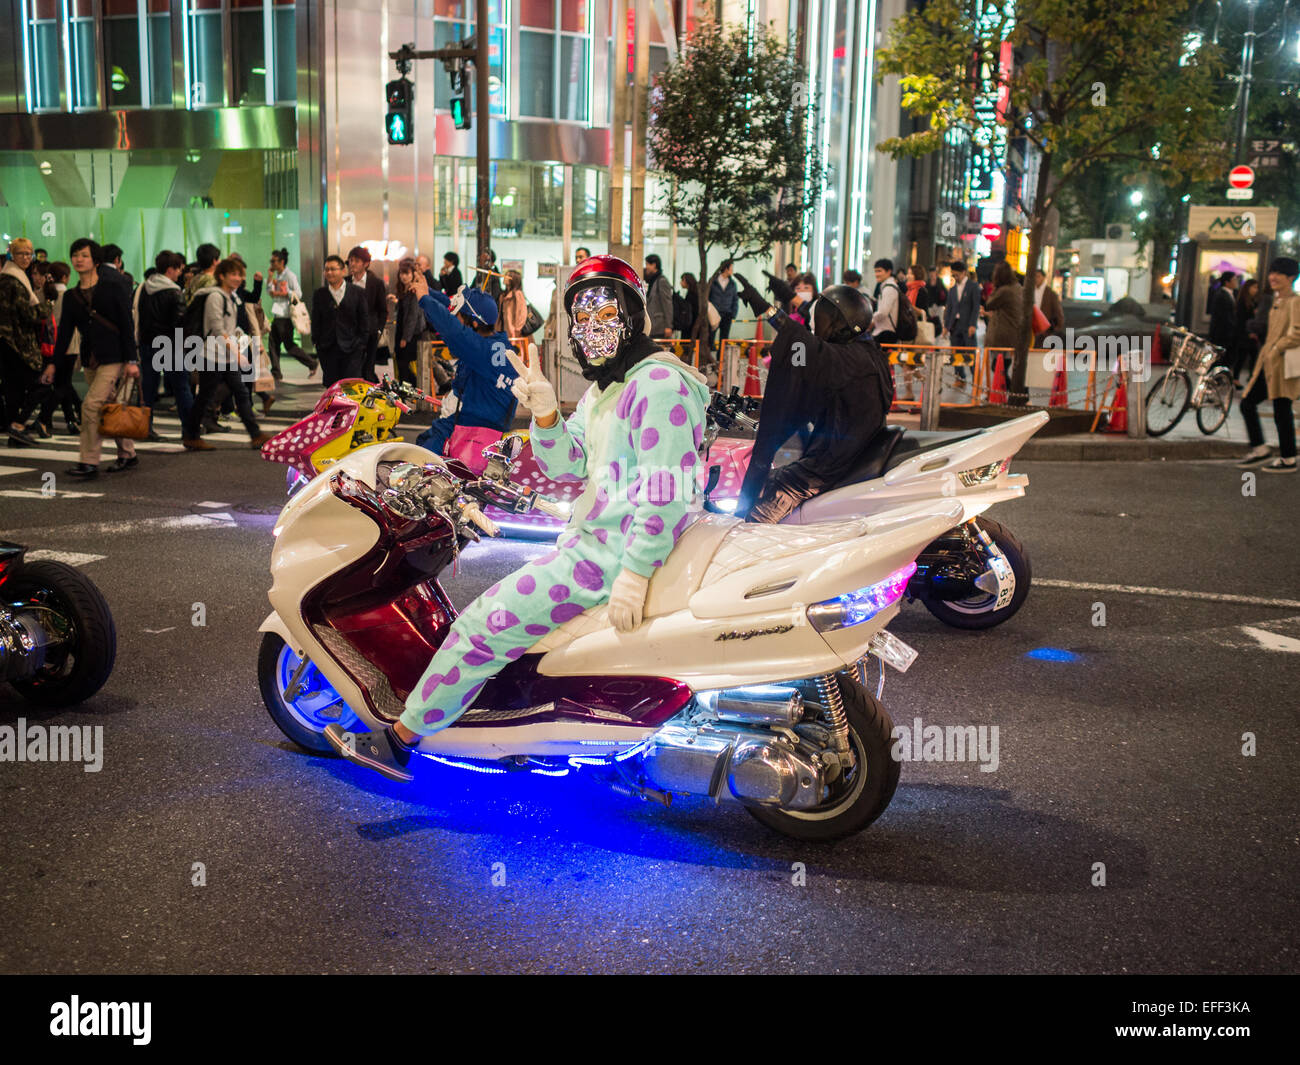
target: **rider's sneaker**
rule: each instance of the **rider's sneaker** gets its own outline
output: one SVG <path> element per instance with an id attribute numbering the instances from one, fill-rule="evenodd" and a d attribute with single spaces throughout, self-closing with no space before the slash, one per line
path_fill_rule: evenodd
<path id="1" fill-rule="evenodd" d="M 1273 473 L 1293 473 L 1297 472 L 1297 461 L 1295 458 L 1285 459 L 1280 457 L 1275 459 L 1270 463 L 1262 467 L 1262 472 Z"/>
<path id="2" fill-rule="evenodd" d="M 391 726 L 375 732 L 349 732 L 336 723 L 326 727 L 324 734 L 327 740 L 344 759 L 369 768 L 392 780 L 400 782 L 411 782 L 415 777 L 409 766 L 416 749 L 403 743 L 397 736 Z"/>
<path id="3" fill-rule="evenodd" d="M 1237 464 L 1238 468 L 1248 468 L 1262 462 L 1266 461 L 1272 454 L 1272 448 L 1266 444 L 1262 444 L 1252 448 Z"/>

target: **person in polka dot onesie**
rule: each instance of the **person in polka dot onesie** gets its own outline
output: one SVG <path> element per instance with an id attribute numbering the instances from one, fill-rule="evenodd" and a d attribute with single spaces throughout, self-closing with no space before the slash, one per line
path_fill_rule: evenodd
<path id="1" fill-rule="evenodd" d="M 342 755 L 397 780 L 410 780 L 409 758 L 421 738 L 451 725 L 470 705 L 488 679 L 554 629 L 591 608 L 609 602 L 609 620 L 616 630 L 627 633 L 641 623 L 649 579 L 703 505 L 704 466 L 700 454 L 710 393 L 705 378 L 644 335 L 645 303 L 639 278 L 629 265 L 611 256 L 595 256 L 576 269 L 564 294 L 574 352 L 591 384 L 568 421 L 560 420 L 555 392 L 537 367 L 508 354 L 519 375 L 513 388 L 522 405 L 532 411 L 531 439 L 536 460 L 548 479 L 584 481 L 583 490 L 554 548 L 487 590 L 461 614 L 409 697 L 400 722 L 381 733 L 363 734 L 346 743 L 341 729 L 332 725 L 325 732 Z"/>

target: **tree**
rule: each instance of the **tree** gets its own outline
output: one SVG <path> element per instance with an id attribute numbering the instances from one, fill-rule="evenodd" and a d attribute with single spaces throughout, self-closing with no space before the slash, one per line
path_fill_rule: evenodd
<path id="1" fill-rule="evenodd" d="M 724 29 L 715 22 L 705 21 L 688 36 L 678 59 L 656 77 L 649 104 L 648 145 L 656 169 L 670 177 L 658 204 L 671 221 L 694 232 L 699 256 L 699 301 L 695 334 L 707 352 L 710 334 L 706 307 L 709 289 L 719 269 L 709 272 L 709 254 L 716 246 L 726 250 L 725 259 L 755 258 L 769 254 L 776 243 L 806 239 L 806 218 L 819 199 L 823 171 L 820 153 L 808 137 L 810 100 L 805 79 L 788 45 L 766 27 Z"/>
<path id="2" fill-rule="evenodd" d="M 877 58 L 879 74 L 900 74 L 903 107 L 914 115 L 930 115 L 929 128 L 880 144 L 891 157 L 920 156 L 939 149 L 948 130 L 964 131 L 977 144 L 1021 137 L 1037 154 L 1037 180 L 1028 198 L 1012 197 L 1010 204 L 1025 214 L 1029 225 L 1028 276 L 1038 267 L 1045 222 L 1052 207 L 1099 163 L 1139 162 L 1158 178 L 1204 178 L 1227 169 L 1228 124 L 1214 89 L 1222 67 L 1219 49 L 1206 45 L 1189 52 L 1185 46 L 1190 0 L 986 0 L 979 6 L 966 0 L 930 0 L 923 9 L 907 13 L 891 27 L 888 46 Z M 1013 357 L 1009 389 L 1014 404 L 1028 402 L 1024 382 L 1032 330 L 1033 285 L 1025 284 L 1021 335 Z M 1004 63 L 1004 42 L 1011 47 L 1012 62 Z"/>

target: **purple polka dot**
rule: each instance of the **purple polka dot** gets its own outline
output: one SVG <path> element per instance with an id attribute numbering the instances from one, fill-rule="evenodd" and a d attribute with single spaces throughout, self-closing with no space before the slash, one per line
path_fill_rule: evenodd
<path id="1" fill-rule="evenodd" d="M 597 492 L 593 504 L 586 517 L 588 521 L 593 521 L 605 510 L 610 500 L 609 496 L 605 488 L 601 487 Z"/>
<path id="2" fill-rule="evenodd" d="M 684 470 L 688 469 L 695 465 L 699 460 L 699 456 L 695 451 L 684 453 L 680 462 L 680 466 Z"/>
<path id="3" fill-rule="evenodd" d="M 583 457 L 583 452 L 575 445 L 570 447 L 569 456 L 570 462 L 579 462 Z"/>
<path id="4" fill-rule="evenodd" d="M 465 694 L 461 701 L 461 706 L 463 707 L 467 705 L 477 696 L 483 685 L 480 684 Z"/>
<path id="5" fill-rule="evenodd" d="M 616 461 L 609 464 L 609 478 L 616 481 L 622 476 L 622 469 L 620 463 Z"/>
<path id="6" fill-rule="evenodd" d="M 524 647 L 517 647 L 509 649 L 505 654 L 506 659 L 515 660 L 525 653 L 527 649 Z"/>
<path id="7" fill-rule="evenodd" d="M 570 590 L 568 586 L 563 584 L 556 584 L 549 589 L 549 594 L 553 601 L 557 603 L 562 603 L 570 598 Z"/>
<path id="8" fill-rule="evenodd" d="M 577 546 L 580 542 L 580 536 L 574 535 L 563 544 L 562 546 L 567 549 L 571 549 Z"/>
<path id="9" fill-rule="evenodd" d="M 661 517 L 657 515 L 653 515 L 647 519 L 645 528 L 647 533 L 653 536 L 660 535 L 664 529 L 664 523 Z"/>
<path id="10" fill-rule="evenodd" d="M 626 495 L 628 503 L 636 503 L 644 481 L 643 476 L 639 473 L 629 486 Z"/>
<path id="11" fill-rule="evenodd" d="M 607 543 L 608 539 L 608 531 L 604 529 L 596 529 L 594 535 L 598 542 L 603 545 Z"/>
<path id="12" fill-rule="evenodd" d="M 690 514 L 683 516 L 675 526 L 672 531 L 672 535 L 675 543 L 685 530 L 690 518 Z"/>
<path id="13" fill-rule="evenodd" d="M 458 666 L 455 666 L 445 675 L 444 680 L 446 684 L 453 685 L 460 682 L 461 676 L 460 671 Z"/>
<path id="14" fill-rule="evenodd" d="M 536 623 L 525 625 L 525 632 L 534 636 L 544 636 L 552 630 L 548 626 Z"/>
<path id="15" fill-rule="evenodd" d="M 684 381 L 679 384 L 679 394 L 683 396 L 689 396 L 689 391 Z"/>
<path id="16" fill-rule="evenodd" d="M 626 534 L 631 525 L 633 520 L 631 515 L 626 515 L 622 520 L 620 524 L 620 532 Z"/>
<path id="17" fill-rule="evenodd" d="M 456 645 L 459 641 L 460 637 L 458 633 L 452 630 L 442 645 L 442 649 L 448 649 Z"/>
<path id="18" fill-rule="evenodd" d="M 552 551 L 532 561 L 531 565 L 538 566 L 544 566 L 555 560 L 559 555 L 559 551 Z"/>
<path id="19" fill-rule="evenodd" d="M 470 639 L 475 648 L 466 653 L 463 658 L 464 663 L 471 666 L 478 666 L 494 660 L 495 656 L 483 637 L 475 634 Z"/>
<path id="20" fill-rule="evenodd" d="M 640 429 L 648 409 L 648 399 L 643 398 L 636 405 L 632 413 L 630 421 L 632 429 Z"/>
<path id="21" fill-rule="evenodd" d="M 651 564 L 654 567 L 659 567 L 663 565 L 663 560 L 657 560 Z"/>
<path id="22" fill-rule="evenodd" d="M 484 594 L 485 597 L 490 598 L 495 597 L 500 591 L 501 586 L 498 582 L 488 589 Z"/>
<path id="23" fill-rule="evenodd" d="M 621 419 L 627 419 L 631 411 L 636 398 L 637 390 L 636 382 L 632 381 L 627 386 L 620 398 L 616 408 L 616 415 Z"/>
<path id="24" fill-rule="evenodd" d="M 703 440 L 703 426 L 697 423 L 693 428 L 693 442 L 697 450 L 701 445 Z"/>
<path id="25" fill-rule="evenodd" d="M 442 682 L 444 678 L 438 674 L 432 674 L 425 682 L 421 690 L 421 696 L 423 700 L 428 700 L 436 689 Z"/>
<path id="26" fill-rule="evenodd" d="M 583 559 L 574 566 L 573 579 L 580 586 L 586 589 L 594 591 L 602 588 L 604 573 L 593 561 Z"/>
<path id="27" fill-rule="evenodd" d="M 543 438 L 539 438 L 539 441 L 542 447 L 547 449 L 551 449 L 555 447 L 556 441 L 552 439 Z"/>
<path id="28" fill-rule="evenodd" d="M 676 497 L 676 490 L 675 479 L 669 472 L 660 470 L 653 474 L 649 481 L 647 489 L 647 500 L 655 505 L 662 506 L 672 503 Z"/>
<path id="29" fill-rule="evenodd" d="M 633 532 L 628 535 L 624 545 L 630 547 L 636 538 L 636 533 Z"/>
<path id="30" fill-rule="evenodd" d="M 641 436 L 640 443 L 640 449 L 643 451 L 648 451 L 654 448 L 659 442 L 659 434 L 655 428 L 651 427 L 644 430 Z"/>
<path id="31" fill-rule="evenodd" d="M 525 575 L 516 582 L 516 589 L 519 594 L 524 595 L 529 595 L 533 593 L 536 587 L 536 580 L 530 575 Z"/>
<path id="32" fill-rule="evenodd" d="M 423 716 L 423 722 L 426 724 L 434 724 L 443 720 L 444 714 L 442 710 L 436 709 L 432 709 L 425 712 Z"/>
<path id="33" fill-rule="evenodd" d="M 663 380 L 669 377 L 671 373 L 667 368 L 661 367 L 657 367 L 649 371 L 649 378 L 653 380 Z"/>
<path id="34" fill-rule="evenodd" d="M 677 404 L 672 409 L 669 414 L 669 421 L 674 426 L 681 426 L 685 424 L 687 419 L 687 411 L 683 405 Z"/>
<path id="35" fill-rule="evenodd" d="M 585 608 L 581 605 L 576 603 L 564 603 L 553 608 L 550 615 L 552 620 L 558 625 L 563 623 L 583 613 Z"/>
<path id="36" fill-rule="evenodd" d="M 520 620 L 516 615 L 507 610 L 499 608 L 488 615 L 486 622 L 489 633 L 494 635 L 519 624 Z"/>

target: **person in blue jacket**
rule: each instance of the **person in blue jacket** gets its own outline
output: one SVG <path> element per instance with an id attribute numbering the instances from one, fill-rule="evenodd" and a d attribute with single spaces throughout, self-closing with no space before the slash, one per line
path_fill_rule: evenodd
<path id="1" fill-rule="evenodd" d="M 484 291 L 463 286 L 450 299 L 444 292 L 430 291 L 423 275 L 417 271 L 410 286 L 430 326 L 440 334 L 457 363 L 452 389 L 460 403 L 455 413 L 437 420 L 416 439 L 417 445 L 441 455 L 456 426 L 490 428 L 504 433 L 509 428 L 515 414 L 516 400 L 511 388 L 518 375 L 505 354 L 513 350 L 505 333 L 496 330 L 498 311 L 495 301 Z"/>

